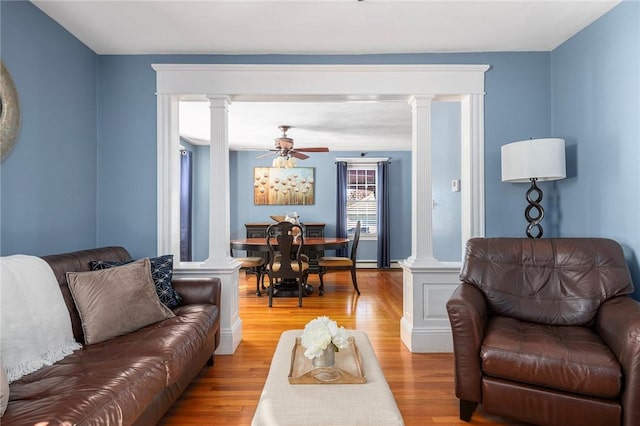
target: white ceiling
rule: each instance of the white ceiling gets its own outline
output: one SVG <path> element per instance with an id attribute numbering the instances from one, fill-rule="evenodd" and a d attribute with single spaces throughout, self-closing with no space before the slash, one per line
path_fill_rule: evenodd
<path id="1" fill-rule="evenodd" d="M 39 8 L 98 54 L 353 54 L 519 51 L 551 51 L 618 4 L 621 0 L 403 0 L 202 0 L 198 1 L 180 0 L 30 0 Z M 332 150 L 410 149 L 410 113 L 406 102 L 350 103 L 269 103 L 234 102 L 230 114 L 230 145 L 232 149 L 270 148 L 281 124 L 295 126 L 288 134 L 294 138 L 296 147 L 327 146 Z M 182 124 L 195 123 L 182 129 L 185 135 L 196 139 L 206 139 L 208 134 L 208 106 L 200 103 L 200 108 L 181 115 Z"/>
<path id="2" fill-rule="evenodd" d="M 400 101 L 375 102 L 235 102 L 231 104 L 229 112 L 229 143 L 232 150 L 270 149 L 274 147 L 274 138 L 281 136 L 278 125 L 292 125 L 287 135 L 294 139 L 295 148 L 320 147 L 329 147 L 331 151 L 356 151 L 411 150 L 411 111 L 408 102 Z M 210 111 L 208 102 L 180 102 L 180 134 L 192 143 L 199 144 L 208 143 L 210 128 Z"/>
<path id="3" fill-rule="evenodd" d="M 260 0 L 131 0 L 81 0 L 32 0 L 33 3 L 98 54 L 162 54 L 185 53 L 210 54 L 264 54 L 268 53 L 333 54 L 456 52 L 520 51 L 547 51 L 552 50 L 616 5 L 620 0 L 440 0 L 282 0 L 278 1 Z"/>

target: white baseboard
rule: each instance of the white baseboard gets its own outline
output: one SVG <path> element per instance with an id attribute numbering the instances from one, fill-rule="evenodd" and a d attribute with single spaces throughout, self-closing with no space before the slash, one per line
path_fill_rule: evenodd
<path id="1" fill-rule="evenodd" d="M 357 269 L 378 269 L 377 262 L 377 260 L 364 260 L 362 261 L 357 261 L 356 266 Z M 390 265 L 390 269 L 401 269 L 401 267 L 398 261 L 391 261 Z"/>
<path id="2" fill-rule="evenodd" d="M 409 322 L 402 318 L 400 323 L 401 329 L 401 339 L 412 353 L 449 353 L 453 352 L 452 334 L 450 328 L 438 328 L 434 327 L 418 328 L 412 328 Z"/>
<path id="3" fill-rule="evenodd" d="M 231 329 L 221 329 L 220 334 L 220 344 L 216 350 L 214 354 L 226 355 L 233 354 L 239 345 L 242 339 L 242 320 L 238 319 L 232 327 Z"/>

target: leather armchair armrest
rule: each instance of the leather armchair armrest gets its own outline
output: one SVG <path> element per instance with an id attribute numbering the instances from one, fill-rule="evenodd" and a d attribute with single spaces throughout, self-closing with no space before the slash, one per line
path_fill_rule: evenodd
<path id="1" fill-rule="evenodd" d="M 220 307 L 221 291 L 221 282 L 219 278 L 176 278 L 171 281 L 174 288 L 180 295 L 183 299 L 183 304 L 205 303 L 209 303 Z"/>
<path id="2" fill-rule="evenodd" d="M 640 381 L 640 303 L 627 296 L 622 296 L 610 299 L 601 305 L 596 321 L 596 328 L 599 335 L 616 356 L 622 366 L 624 387 L 622 396 L 623 414 L 623 426 L 640 425 Z"/>
<path id="3" fill-rule="evenodd" d="M 480 349 L 484 336 L 484 332 L 488 319 L 488 310 L 485 298 L 481 291 L 472 285 L 463 283 L 453 293 L 446 305 L 452 330 L 455 365 L 456 396 L 462 400 L 482 403 L 481 379 L 482 375 L 481 368 Z"/>

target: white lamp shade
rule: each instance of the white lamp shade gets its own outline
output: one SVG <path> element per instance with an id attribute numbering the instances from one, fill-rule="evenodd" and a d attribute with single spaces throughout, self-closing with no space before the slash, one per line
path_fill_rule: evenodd
<path id="1" fill-rule="evenodd" d="M 565 147 L 565 140 L 557 138 L 546 138 L 542 139 L 534 139 L 515 142 L 501 146 L 502 181 L 507 182 L 529 182 L 530 178 L 535 178 L 539 181 L 549 181 L 562 179 L 566 178 Z"/>

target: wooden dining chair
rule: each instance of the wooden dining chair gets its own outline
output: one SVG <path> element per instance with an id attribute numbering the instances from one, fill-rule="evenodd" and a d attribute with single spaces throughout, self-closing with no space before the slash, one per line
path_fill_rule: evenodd
<path id="1" fill-rule="evenodd" d="M 256 277 L 256 296 L 262 296 L 262 293 L 260 289 L 260 285 L 264 290 L 264 267 L 266 263 L 263 257 L 255 256 L 257 257 L 250 257 L 236 258 L 241 264 L 241 269 L 245 271 L 245 273 L 257 276 Z"/>
<path id="2" fill-rule="evenodd" d="M 298 306 L 302 307 L 302 300 L 306 278 L 308 275 L 309 263 L 304 261 L 302 251 L 304 244 L 304 235 L 302 227 L 298 224 L 293 224 L 289 222 L 279 222 L 268 227 L 266 233 L 266 240 L 269 251 L 269 260 L 266 266 L 266 273 L 269 278 L 269 307 L 272 307 L 272 302 L 276 283 L 295 282 L 298 287 Z M 294 235 L 297 235 L 296 242 L 294 240 Z"/>
<path id="3" fill-rule="evenodd" d="M 324 293 L 324 285 L 323 276 L 328 272 L 338 270 L 350 270 L 351 272 L 352 283 L 358 295 L 360 295 L 360 293 L 357 282 L 356 271 L 356 255 L 360 237 L 361 227 L 361 222 L 358 220 L 355 230 L 354 237 L 351 248 L 351 252 L 349 257 L 320 257 L 318 261 L 319 272 L 318 273 L 320 281 L 319 294 L 321 297 Z"/>
<path id="4" fill-rule="evenodd" d="M 231 256 L 237 261 L 241 264 L 240 270 L 244 270 L 246 274 L 256 275 L 256 296 L 262 296 L 262 293 L 260 289 L 260 285 L 264 290 L 264 270 L 266 262 L 264 258 L 259 256 L 239 257 L 233 257 L 233 251 L 231 251 Z"/>

